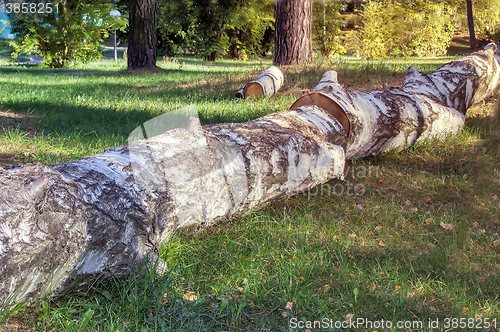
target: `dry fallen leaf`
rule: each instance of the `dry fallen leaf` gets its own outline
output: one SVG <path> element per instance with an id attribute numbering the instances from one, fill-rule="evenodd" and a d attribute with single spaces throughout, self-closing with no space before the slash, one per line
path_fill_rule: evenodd
<path id="1" fill-rule="evenodd" d="M 192 292 L 188 292 L 183 295 L 183 299 L 187 301 L 193 302 L 198 300 L 198 298 L 196 294 Z"/>
<path id="2" fill-rule="evenodd" d="M 440 225 L 443 229 L 449 230 L 453 230 L 454 226 L 453 224 L 447 224 L 443 222 L 441 222 Z"/>
<path id="3" fill-rule="evenodd" d="M 293 304 L 292 302 L 287 302 L 287 303 L 284 310 L 282 312 L 282 316 L 285 318 L 289 317 L 288 316 L 288 312 L 292 312 Z"/>
<path id="4" fill-rule="evenodd" d="M 393 291 L 394 292 L 398 292 L 401 287 L 402 286 L 396 285 Z"/>

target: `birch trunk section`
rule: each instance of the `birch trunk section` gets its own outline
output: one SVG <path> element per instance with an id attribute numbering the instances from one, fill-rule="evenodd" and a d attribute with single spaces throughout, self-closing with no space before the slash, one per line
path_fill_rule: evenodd
<path id="1" fill-rule="evenodd" d="M 185 128 L 177 128 L 160 135 L 108 150 L 98 155 L 55 166 L 27 165 L 0 168 L 0 301 L 9 305 L 30 300 L 35 301 L 92 281 L 94 277 L 108 273 L 120 274 L 130 271 L 134 263 L 154 259 L 161 242 L 179 227 L 201 228 L 231 219 L 260 208 L 270 202 L 308 189 L 335 178 L 342 178 L 345 160 L 354 157 L 361 157 L 410 146 L 419 140 L 458 132 L 462 128 L 466 109 L 486 97 L 498 92 L 500 84 L 500 50 L 490 43 L 485 50 L 446 65 L 431 74 L 422 74 L 410 66 L 402 88 L 384 87 L 384 91 L 349 91 L 339 85 L 334 71 L 326 72 L 317 87 L 294 103 L 291 109 L 239 124 L 220 124 L 201 127 L 197 118 L 191 118 Z"/>
<path id="2" fill-rule="evenodd" d="M 284 80 L 283 75 L 279 68 L 274 66 L 271 66 L 266 69 L 253 80 L 250 82 L 243 88 L 237 91 L 235 95 L 236 98 L 255 98 L 266 97 L 268 98 L 272 96 L 282 87 Z"/>
<path id="3" fill-rule="evenodd" d="M 484 50 L 450 63 L 427 75 L 419 72 L 414 66 L 408 68 L 404 83 L 401 88 L 390 88 L 385 85 L 383 91 L 349 91 L 337 82 L 337 75 L 335 71 L 329 71 L 324 74 L 319 84 L 309 93 L 298 99 L 290 108 L 313 105 L 321 107 L 337 118 L 346 130 L 348 141 L 346 151 L 346 158 L 371 156 L 391 150 L 401 150 L 410 146 L 420 140 L 445 136 L 458 133 L 464 125 L 466 109 L 484 99 L 498 93 L 500 84 L 500 49 L 493 44 L 488 44 Z"/>
<path id="4" fill-rule="evenodd" d="M 156 258 L 146 256 L 157 251 L 162 241 L 180 227 L 206 227 L 257 209 L 274 200 L 294 194 L 343 175 L 345 136 L 343 128 L 336 119 L 318 107 L 312 106 L 277 113 L 242 124 L 225 124 L 201 127 L 197 118 L 192 118 L 186 128 L 178 128 L 161 135 L 109 150 L 101 154 L 57 166 L 25 165 L 0 169 L 0 218 L 3 222 L 0 229 L 0 300 L 13 304 L 26 300 L 36 300 L 68 289 L 76 283 L 83 285 L 97 275 L 108 273 L 120 274 L 130 270 L 134 263 Z"/>

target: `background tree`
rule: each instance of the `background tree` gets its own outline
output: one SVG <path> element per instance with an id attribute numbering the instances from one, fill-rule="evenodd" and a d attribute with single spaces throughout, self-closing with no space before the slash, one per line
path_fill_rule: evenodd
<path id="1" fill-rule="evenodd" d="M 273 63 L 279 66 L 283 65 L 300 64 L 309 63 L 312 59 L 312 0 L 277 0 L 275 3 L 275 46 Z"/>
<path id="2" fill-rule="evenodd" d="M 472 2 L 474 25 L 474 29 L 477 36 L 480 40 L 484 40 L 486 42 L 493 41 L 500 44 L 500 1 L 496 0 L 476 0 Z"/>
<path id="3" fill-rule="evenodd" d="M 472 4 L 472 0 L 466 0 L 467 6 L 467 17 L 469 33 L 471 50 L 476 50 L 477 48 L 477 42 L 474 29 L 474 22 Z"/>
<path id="4" fill-rule="evenodd" d="M 274 19 L 272 2 L 267 0 L 256 0 L 252 1 L 247 1 L 246 5 L 240 10 L 232 12 L 228 17 L 227 23 L 224 30 L 228 37 L 228 53 L 231 58 L 241 60 L 266 54 L 272 48 L 274 31 Z"/>
<path id="5" fill-rule="evenodd" d="M 108 36 L 111 29 L 119 29 L 124 27 L 126 23 L 126 15 L 119 18 L 110 16 L 109 12 L 117 7 L 107 1 L 103 0 L 95 1 L 63 0 L 55 0 L 51 2 L 52 12 L 48 13 L 48 7 L 43 7 L 45 13 L 32 14 L 31 8 L 43 8 L 35 6 L 41 1 L 24 1 L 29 10 L 24 14 L 22 8 L 14 16 L 12 23 L 12 32 L 16 34 L 17 39 L 9 43 L 14 47 L 14 55 L 22 54 L 40 54 L 44 59 L 45 63 L 54 68 L 61 68 L 66 66 L 70 60 L 77 61 L 85 61 L 100 58 L 101 54 L 98 49 L 97 42 L 101 41 Z"/>
<path id="6" fill-rule="evenodd" d="M 128 49 L 127 53 L 128 69 L 148 68 L 154 70 L 159 69 L 156 65 L 157 49 L 157 0 L 130 0 L 129 7 L 129 16 Z"/>

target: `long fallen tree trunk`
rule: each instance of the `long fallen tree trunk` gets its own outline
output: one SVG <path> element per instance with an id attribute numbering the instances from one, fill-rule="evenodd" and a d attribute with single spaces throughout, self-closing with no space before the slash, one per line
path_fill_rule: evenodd
<path id="1" fill-rule="evenodd" d="M 242 124 L 220 124 L 201 127 L 197 118 L 191 118 L 186 128 L 177 128 L 155 137 L 134 142 L 91 157 L 55 166 L 28 165 L 0 168 L 0 301 L 10 305 L 28 300 L 35 300 L 62 292 L 77 284 L 83 284 L 104 273 L 123 273 L 130 270 L 134 262 L 142 262 L 157 251 L 162 241 L 180 227 L 204 227 L 236 217 L 259 208 L 274 200 L 293 195 L 335 178 L 342 178 L 346 158 L 366 156 L 409 146 L 419 139 L 435 137 L 457 132 L 463 125 L 465 110 L 474 103 L 498 91 L 500 84 L 500 50 L 489 44 L 485 50 L 451 63 L 428 75 L 419 73 L 414 67 L 410 67 L 403 87 L 370 92 L 348 91 L 338 84 L 335 72 L 327 72 L 314 90 L 297 101 L 290 110 L 279 112 Z"/>

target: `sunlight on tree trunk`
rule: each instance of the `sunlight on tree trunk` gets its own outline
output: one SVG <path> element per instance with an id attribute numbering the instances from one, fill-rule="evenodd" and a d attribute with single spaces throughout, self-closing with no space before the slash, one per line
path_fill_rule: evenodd
<path id="1" fill-rule="evenodd" d="M 246 85 L 235 94 L 235 97 L 240 98 L 250 98 L 271 97 L 280 89 L 284 82 L 284 78 L 282 73 L 278 67 L 271 66 L 266 69 L 253 80 Z"/>

